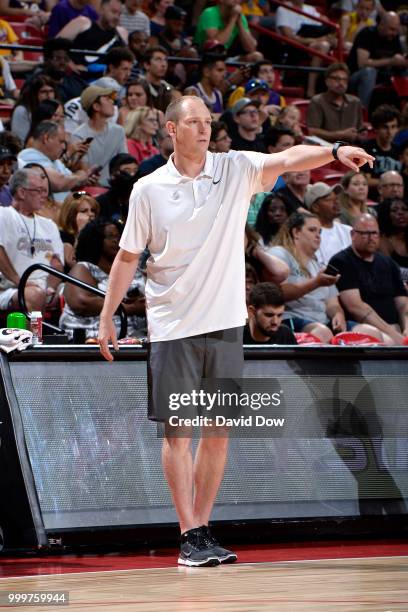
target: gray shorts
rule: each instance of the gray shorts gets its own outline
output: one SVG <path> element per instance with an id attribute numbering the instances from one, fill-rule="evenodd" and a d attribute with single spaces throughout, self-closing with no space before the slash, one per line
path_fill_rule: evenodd
<path id="1" fill-rule="evenodd" d="M 198 391 L 202 386 L 204 380 L 207 389 L 209 383 L 215 390 L 218 381 L 222 380 L 223 386 L 230 384 L 235 385 L 235 379 L 242 379 L 244 366 L 243 347 L 243 327 L 235 327 L 180 339 L 150 343 L 148 349 L 148 416 L 150 420 L 162 422 L 167 421 L 172 412 L 169 408 L 170 398 L 184 394 L 189 394 L 194 390 Z M 193 417 L 201 412 L 199 407 L 192 406 L 188 409 L 183 405 L 183 413 Z"/>

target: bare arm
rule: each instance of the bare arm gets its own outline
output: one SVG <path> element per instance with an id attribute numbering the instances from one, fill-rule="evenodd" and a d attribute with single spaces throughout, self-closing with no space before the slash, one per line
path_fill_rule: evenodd
<path id="1" fill-rule="evenodd" d="M 340 292 L 340 301 L 348 312 L 350 312 L 353 317 L 357 322 L 370 324 L 391 337 L 396 343 L 400 344 L 402 339 L 401 334 L 397 332 L 391 325 L 387 323 L 366 303 L 361 299 L 361 295 L 359 289 L 350 289 Z"/>
<path id="2" fill-rule="evenodd" d="M 0 246 L 0 270 L 1 274 L 17 287 L 19 283 L 20 278 L 10 260 L 3 246 Z"/>
<path id="3" fill-rule="evenodd" d="M 252 252 L 252 256 L 259 260 L 264 267 L 268 281 L 279 284 L 285 281 L 289 274 L 289 268 L 287 264 L 277 257 L 268 253 L 263 248 L 258 245 L 256 245 Z"/>
<path id="4" fill-rule="evenodd" d="M 332 323 L 332 327 L 335 332 L 340 332 L 346 330 L 346 324 L 344 312 L 337 296 L 329 299 L 326 303 L 326 312 L 328 316 Z"/>
<path id="5" fill-rule="evenodd" d="M 103 306 L 103 298 L 95 295 L 84 289 L 77 287 L 70 283 L 66 283 L 64 291 L 64 296 L 67 303 L 76 314 L 84 316 L 95 316 L 100 314 Z M 97 287 L 97 283 L 85 266 L 80 263 L 75 264 L 70 273 L 72 277 L 82 281 L 94 287 Z"/>
<path id="6" fill-rule="evenodd" d="M 100 316 L 99 339 L 100 349 L 102 354 L 108 361 L 112 361 L 113 357 L 108 347 L 109 340 L 111 340 L 116 351 L 119 349 L 116 337 L 116 332 L 112 320 L 113 315 L 123 298 L 135 274 L 137 267 L 140 253 L 131 253 L 121 248 L 118 253 L 111 268 L 108 285 L 103 308 Z"/>
<path id="7" fill-rule="evenodd" d="M 399 316 L 401 330 L 404 335 L 408 335 L 408 298 L 405 296 L 398 296 L 394 298 L 396 308 L 397 308 Z"/>
<path id="8" fill-rule="evenodd" d="M 52 191 L 55 192 L 68 191 L 81 185 L 85 183 L 88 179 L 90 175 L 88 171 L 81 170 L 73 174 L 66 176 L 62 174 L 51 168 L 44 168 L 47 174 L 50 181 Z"/>
<path id="9" fill-rule="evenodd" d="M 237 21 L 238 30 L 238 34 L 241 44 L 243 48 L 246 53 L 251 53 L 255 51 L 257 46 L 257 42 L 256 41 L 249 31 L 247 31 L 244 27 L 241 16 Z"/>
<path id="10" fill-rule="evenodd" d="M 333 161 L 334 159 L 331 147 L 326 147 L 307 145 L 297 145 L 285 151 L 267 155 L 264 165 L 262 179 L 262 184 L 270 184 L 275 182 L 278 176 L 286 172 L 301 171 L 317 168 Z M 372 167 L 375 158 L 364 151 L 361 147 L 343 146 L 338 149 L 338 159 L 346 166 L 355 171 L 359 171 L 359 168 L 367 163 Z"/>
<path id="11" fill-rule="evenodd" d="M 356 140 L 358 136 L 358 132 L 357 128 L 353 127 L 348 128 L 343 130 L 333 131 L 326 130 L 322 128 L 312 127 L 308 126 L 308 130 L 310 135 L 314 135 L 325 140 L 329 142 L 335 142 L 339 140 L 344 140 L 352 142 Z"/>
<path id="12" fill-rule="evenodd" d="M 315 277 L 304 280 L 298 283 L 283 283 L 281 286 L 286 301 L 290 301 L 298 299 L 302 297 L 306 294 L 322 286 L 330 286 L 338 282 L 339 276 L 334 277 L 326 274 L 321 270 L 318 275 Z"/>
<path id="13" fill-rule="evenodd" d="M 399 66 L 404 67 L 407 65 L 407 61 L 402 54 L 397 54 L 392 57 L 378 59 L 374 59 L 370 57 L 370 53 L 367 49 L 359 48 L 357 50 L 357 63 L 359 68 L 371 67 L 378 68 L 392 66 Z"/>
<path id="14" fill-rule="evenodd" d="M 74 40 L 78 34 L 90 28 L 91 24 L 91 20 L 87 17 L 83 16 L 80 16 L 73 19 L 64 26 L 57 35 L 58 39 L 59 37 L 66 38 L 70 40 Z"/>

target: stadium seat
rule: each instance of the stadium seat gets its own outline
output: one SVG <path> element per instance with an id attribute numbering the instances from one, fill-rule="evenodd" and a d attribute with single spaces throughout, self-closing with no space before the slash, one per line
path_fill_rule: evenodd
<path id="1" fill-rule="evenodd" d="M 87 194 L 93 197 L 96 197 L 103 194 L 108 190 L 106 187 L 96 186 L 85 186 L 84 185 L 83 190 L 87 192 Z"/>
<path id="2" fill-rule="evenodd" d="M 298 332 L 293 334 L 295 335 L 298 345 L 307 345 L 322 344 L 322 343 L 321 339 L 314 335 L 310 333 L 302 332 Z"/>
<path id="3" fill-rule="evenodd" d="M 384 345 L 381 341 L 374 337 L 368 334 L 361 333 L 355 332 L 342 332 L 337 334 L 332 338 L 331 343 L 332 345 L 341 346 L 363 346 Z"/>
<path id="4" fill-rule="evenodd" d="M 336 184 L 340 182 L 345 173 L 346 172 L 333 171 L 333 169 L 327 166 L 325 167 L 318 168 L 311 171 L 311 182 L 313 183 L 321 181 L 326 183 L 331 186 Z"/>

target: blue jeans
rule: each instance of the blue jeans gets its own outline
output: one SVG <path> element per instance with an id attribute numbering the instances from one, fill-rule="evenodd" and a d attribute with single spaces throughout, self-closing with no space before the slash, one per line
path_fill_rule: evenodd
<path id="1" fill-rule="evenodd" d="M 372 67 L 366 67 L 357 71 L 350 76 L 349 85 L 351 90 L 356 92 L 362 103 L 368 109 L 373 89 L 376 85 L 377 75 L 377 69 Z"/>

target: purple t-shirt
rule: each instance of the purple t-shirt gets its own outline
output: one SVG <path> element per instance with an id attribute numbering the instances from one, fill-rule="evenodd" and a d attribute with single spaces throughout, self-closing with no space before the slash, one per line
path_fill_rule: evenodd
<path id="1" fill-rule="evenodd" d="M 48 38 L 52 38 L 56 36 L 63 27 L 73 19 L 79 16 L 83 16 L 87 17 L 92 21 L 96 21 L 98 18 L 98 14 L 92 6 L 87 5 L 82 9 L 76 9 L 70 4 L 69 0 L 60 0 L 52 9 L 48 25 L 49 27 L 48 34 Z"/>

